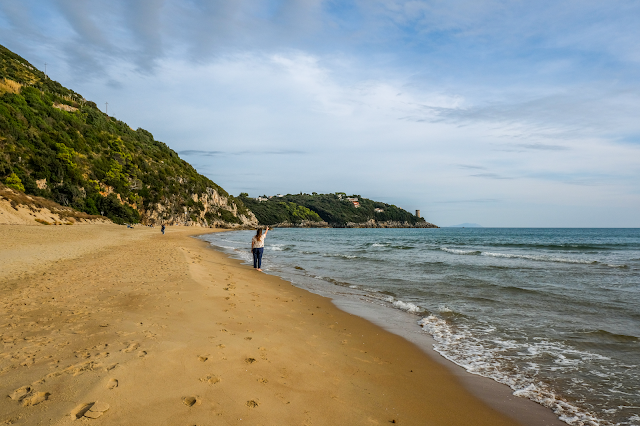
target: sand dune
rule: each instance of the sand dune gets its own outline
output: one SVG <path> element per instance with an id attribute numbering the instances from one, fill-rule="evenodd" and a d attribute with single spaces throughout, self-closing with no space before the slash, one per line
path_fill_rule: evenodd
<path id="1" fill-rule="evenodd" d="M 63 225 L 84 224 L 111 223 L 111 221 L 101 216 L 94 216 L 81 212 L 77 211 L 70 207 L 66 207 L 45 198 L 27 194 L 7 187 L 0 182 L 0 225 Z"/>

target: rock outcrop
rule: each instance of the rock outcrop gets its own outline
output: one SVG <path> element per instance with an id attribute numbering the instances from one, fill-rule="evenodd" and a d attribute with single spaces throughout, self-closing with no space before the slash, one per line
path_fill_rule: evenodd
<path id="1" fill-rule="evenodd" d="M 410 222 L 390 221 L 376 221 L 372 219 L 368 221 L 360 223 L 350 222 L 343 225 L 335 224 L 330 224 L 324 221 L 320 222 L 308 221 L 304 221 L 295 223 L 285 222 L 270 226 L 276 228 L 439 228 L 438 226 L 428 222 L 419 222 L 415 224 L 411 224 Z"/>
<path id="2" fill-rule="evenodd" d="M 192 206 L 182 205 L 174 200 L 168 198 L 145 209 L 139 209 L 142 223 L 148 225 L 156 225 L 160 224 L 225 228 L 254 228 L 259 225 L 255 215 L 245 208 L 241 211 L 235 203 L 227 197 L 220 195 L 216 189 L 207 187 L 206 192 L 199 194 L 191 194 Z"/>
<path id="3" fill-rule="evenodd" d="M 360 223 L 349 222 L 343 227 L 348 228 L 439 228 L 438 226 L 428 222 L 418 222 L 414 224 L 406 221 L 402 222 L 398 221 L 376 221 L 372 219 L 366 222 Z"/>

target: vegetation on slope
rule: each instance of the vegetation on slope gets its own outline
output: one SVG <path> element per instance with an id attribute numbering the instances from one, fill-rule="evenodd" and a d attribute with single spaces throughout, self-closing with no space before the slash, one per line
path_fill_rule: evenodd
<path id="1" fill-rule="evenodd" d="M 53 200 L 61 204 L 94 215 L 102 214 L 117 223 L 140 221 L 142 212 L 155 210 L 159 203 L 163 205 L 161 220 L 179 212 L 194 221 L 205 220 L 209 222 L 217 220 L 239 223 L 238 215 L 250 215 L 246 208 L 215 183 L 200 174 L 165 144 L 155 140 L 151 133 L 141 128 L 133 130 L 125 123 L 102 113 L 93 102 L 51 80 L 19 56 L 0 45 L 0 178 L 8 187 Z M 227 205 L 206 211 L 205 207 L 195 194 L 211 193 L 211 188 L 227 200 Z"/>
<path id="2" fill-rule="evenodd" d="M 344 193 L 324 194 L 290 194 L 268 198 L 265 196 L 265 201 L 259 201 L 248 197 L 247 193 L 242 193 L 239 197 L 246 206 L 253 211 L 260 223 L 264 225 L 272 225 L 277 223 L 286 222 L 296 223 L 304 220 L 309 221 L 326 221 L 332 226 L 343 226 L 349 223 L 363 223 L 372 220 L 379 222 L 405 222 L 414 225 L 426 222 L 422 219 L 394 205 L 378 202 L 355 195 L 348 196 Z M 355 206 L 353 202 L 347 200 L 347 198 L 357 198 L 360 207 Z M 295 216 L 291 211 L 309 211 L 306 215 L 302 214 Z"/>
<path id="3" fill-rule="evenodd" d="M 298 224 L 304 222 L 321 222 L 322 218 L 315 212 L 305 207 L 293 202 L 285 202 L 278 198 L 267 201 L 259 201 L 248 197 L 248 193 L 241 193 L 238 198 L 253 212 L 261 225 L 273 225 L 281 223 L 287 223 Z"/>

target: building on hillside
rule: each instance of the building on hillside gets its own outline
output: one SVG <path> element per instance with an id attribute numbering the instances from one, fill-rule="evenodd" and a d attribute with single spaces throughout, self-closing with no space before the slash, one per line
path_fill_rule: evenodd
<path id="1" fill-rule="evenodd" d="M 380 208 L 375 208 L 374 211 L 376 213 L 380 213 L 384 212 L 384 210 Z"/>
<path id="2" fill-rule="evenodd" d="M 257 197 L 256 200 L 260 202 L 267 201 L 268 201 L 268 198 L 264 197 Z"/>
<path id="3" fill-rule="evenodd" d="M 416 212 L 415 216 L 419 218 L 421 217 L 421 213 L 420 210 L 416 210 Z"/>
<path id="4" fill-rule="evenodd" d="M 347 202 L 351 202 L 356 208 L 360 207 L 359 200 L 357 197 L 347 197 L 346 200 Z"/>

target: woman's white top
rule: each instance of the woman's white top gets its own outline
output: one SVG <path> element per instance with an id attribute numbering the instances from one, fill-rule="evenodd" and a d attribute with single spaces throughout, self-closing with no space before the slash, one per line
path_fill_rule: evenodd
<path id="1" fill-rule="evenodd" d="M 255 235 L 252 239 L 252 247 L 255 248 L 263 248 L 264 246 L 264 241 L 266 234 L 262 234 L 260 238 L 259 238 L 256 236 Z"/>

